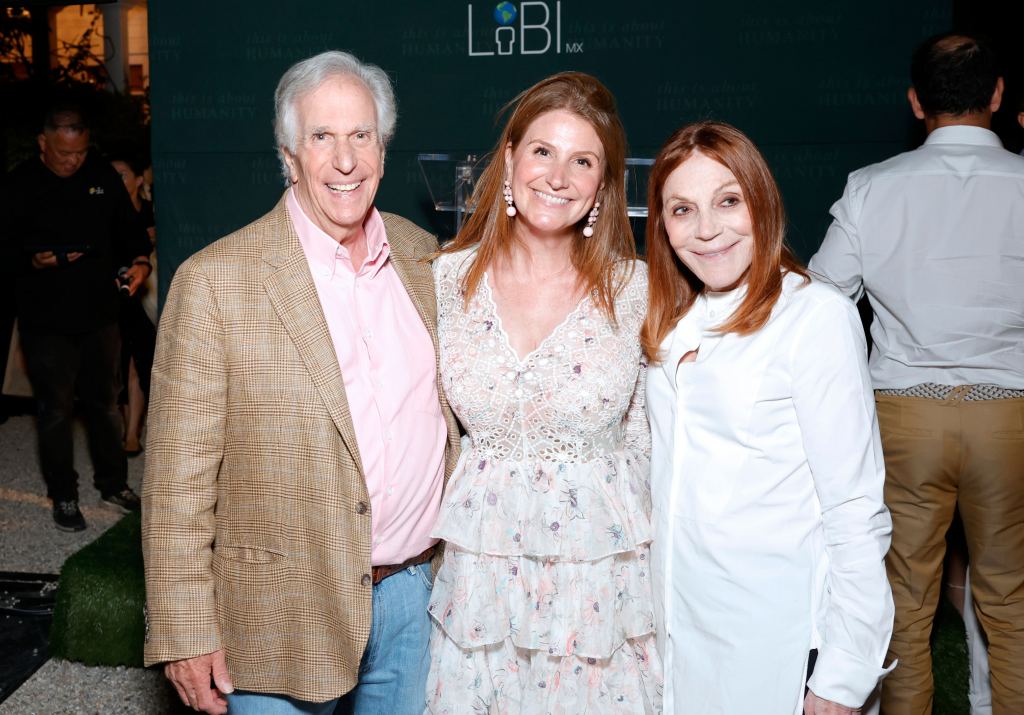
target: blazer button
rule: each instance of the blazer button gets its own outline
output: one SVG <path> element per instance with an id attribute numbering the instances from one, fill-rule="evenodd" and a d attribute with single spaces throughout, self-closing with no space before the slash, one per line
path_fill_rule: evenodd
<path id="1" fill-rule="evenodd" d="M 369 587 L 372 583 L 372 577 L 368 574 L 364 574 L 362 577 L 361 582 L 364 587 Z"/>
<path id="2" fill-rule="evenodd" d="M 356 507 L 356 513 L 362 515 L 366 513 L 368 508 L 365 502 L 359 502 Z"/>

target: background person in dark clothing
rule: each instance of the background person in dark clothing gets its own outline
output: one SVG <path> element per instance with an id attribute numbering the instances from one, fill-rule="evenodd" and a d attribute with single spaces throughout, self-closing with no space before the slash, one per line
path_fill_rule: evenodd
<path id="1" fill-rule="evenodd" d="M 115 280 L 120 266 L 128 266 L 124 281 L 132 294 L 150 273 L 148 236 L 138 219 L 119 175 L 107 162 L 89 156 L 89 131 L 78 108 L 60 105 L 47 112 L 39 140 L 40 156 L 22 163 L 10 173 L 2 197 L 6 205 L 0 226 L 5 234 L 3 245 L 15 277 L 15 290 L 22 347 L 38 409 L 38 436 L 41 468 L 53 505 L 53 519 L 60 530 L 83 530 L 86 524 L 78 507 L 77 478 L 73 463 L 72 420 L 75 397 L 83 409 L 96 485 L 105 501 L 125 510 L 139 509 L 138 497 L 126 486 L 127 468 L 120 437 L 121 426 L 116 404 L 120 355 L 118 289 Z"/>
<path id="2" fill-rule="evenodd" d="M 15 301 L 9 265 L 0 265 L 0 385 L 4 383 L 15 317 Z M 5 394 L 0 394 L 0 424 L 5 423 L 10 415 L 11 409 L 8 398 Z"/>
<path id="3" fill-rule="evenodd" d="M 142 296 L 150 289 L 148 280 L 135 295 L 121 301 L 120 331 L 122 344 L 121 355 L 121 372 L 123 387 L 119 399 L 124 418 L 124 452 L 129 457 L 136 456 L 142 452 L 141 430 L 149 393 L 149 386 L 155 348 L 156 329 L 142 304 Z M 116 155 L 111 158 L 111 164 L 121 177 L 136 212 L 150 240 L 151 252 L 155 241 L 155 221 L 152 203 L 141 196 L 145 163 L 129 155 Z"/>

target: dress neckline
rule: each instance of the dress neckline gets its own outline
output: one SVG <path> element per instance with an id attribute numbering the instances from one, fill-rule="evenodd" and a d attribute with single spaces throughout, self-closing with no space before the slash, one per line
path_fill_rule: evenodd
<path id="1" fill-rule="evenodd" d="M 518 365 L 525 365 L 556 335 L 560 332 L 563 328 L 582 308 L 589 298 L 589 293 L 582 296 L 573 309 L 569 311 L 559 323 L 539 342 L 537 346 L 526 355 L 521 357 L 511 343 L 507 332 L 504 327 L 490 284 L 489 272 L 485 271 L 482 280 L 482 284 L 485 289 L 485 295 L 491 313 L 495 320 L 495 326 L 501 337 L 508 352 L 515 360 Z"/>

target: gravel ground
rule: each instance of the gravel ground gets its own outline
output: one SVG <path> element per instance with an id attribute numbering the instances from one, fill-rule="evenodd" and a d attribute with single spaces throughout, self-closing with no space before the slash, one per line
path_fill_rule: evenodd
<path id="1" fill-rule="evenodd" d="M 15 715 L 148 715 L 193 712 L 176 704 L 177 699 L 158 670 L 117 667 L 89 667 L 65 661 L 50 660 L 31 678 L 0 705 L 0 713 Z"/>
<path id="2" fill-rule="evenodd" d="M 79 472 L 80 505 L 89 527 L 83 532 L 68 533 L 57 530 L 52 522 L 51 508 L 38 467 L 33 419 L 28 416 L 14 416 L 0 426 L 0 570 L 57 574 L 66 558 L 94 540 L 121 517 L 117 509 L 100 501 L 98 493 L 91 483 L 91 469 L 83 429 L 76 430 L 76 466 Z M 192 712 L 176 706 L 177 698 L 158 671 L 119 667 L 91 667 L 64 661 L 50 660 L 0 706 L 0 713 L 13 715 L 52 714 L 152 715 L 162 713 Z M 138 492 L 144 466 L 144 455 L 129 460 L 129 485 Z"/>

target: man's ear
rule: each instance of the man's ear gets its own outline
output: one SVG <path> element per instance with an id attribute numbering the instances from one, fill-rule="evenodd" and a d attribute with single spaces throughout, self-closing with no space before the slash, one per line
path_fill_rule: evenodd
<path id="1" fill-rule="evenodd" d="M 917 119 L 922 120 L 925 118 L 925 114 L 918 99 L 916 91 L 914 87 L 910 87 L 907 91 L 907 96 L 914 115 Z"/>
<path id="2" fill-rule="evenodd" d="M 298 178 L 298 174 L 296 166 L 295 158 L 287 148 L 283 146 L 279 147 L 289 172 L 289 179 L 291 185 L 297 183 Z"/>
<path id="3" fill-rule="evenodd" d="M 997 80 L 995 89 L 991 98 L 989 108 L 993 114 L 998 111 L 1001 104 L 1005 85 L 1002 77 L 998 77 Z"/>
<path id="4" fill-rule="evenodd" d="M 46 150 L 46 137 L 44 133 L 40 133 L 37 137 L 37 140 L 40 151 L 43 152 Z"/>

